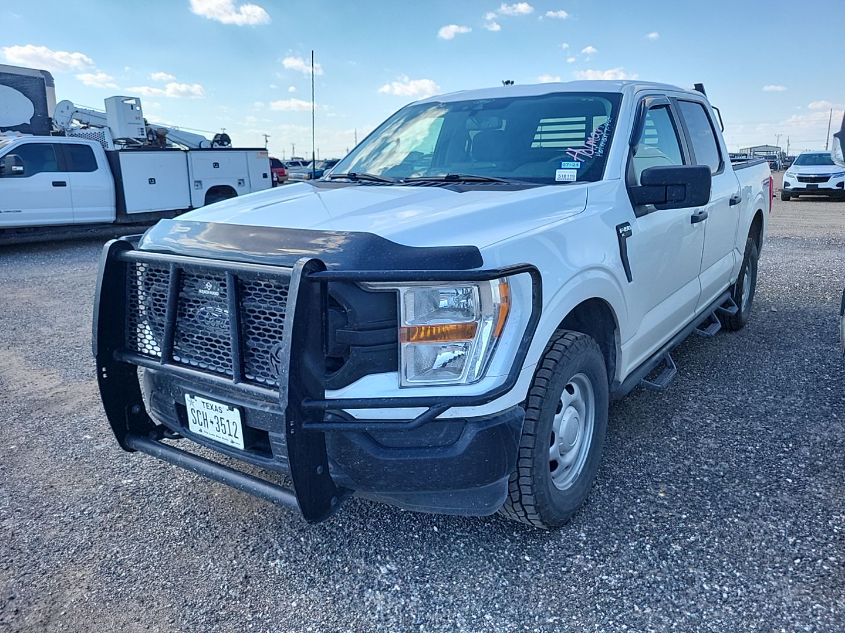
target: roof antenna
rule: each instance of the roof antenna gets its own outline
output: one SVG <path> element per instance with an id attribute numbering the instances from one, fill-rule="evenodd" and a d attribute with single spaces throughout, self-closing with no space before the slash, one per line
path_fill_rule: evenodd
<path id="1" fill-rule="evenodd" d="M 694 86 L 694 90 L 699 92 L 703 95 L 706 96 L 706 92 L 703 83 L 695 83 Z"/>

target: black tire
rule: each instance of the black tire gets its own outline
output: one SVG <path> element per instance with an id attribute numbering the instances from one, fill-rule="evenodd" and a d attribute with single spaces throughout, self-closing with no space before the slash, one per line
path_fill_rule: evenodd
<path id="1" fill-rule="evenodd" d="M 537 527 L 549 529 L 563 525 L 572 517 L 587 497 L 599 466 L 607 424 L 609 399 L 608 377 L 602 352 L 594 339 L 584 334 L 566 330 L 557 330 L 538 367 L 528 394 L 525 419 L 520 443 L 516 470 L 510 476 L 508 497 L 499 512 L 508 518 Z M 592 431 L 589 435 L 590 444 L 579 450 L 583 457 L 577 460 L 581 466 L 571 483 L 564 489 L 560 489 L 553 480 L 550 450 L 557 440 L 553 433 L 553 425 L 559 413 L 564 413 L 562 399 L 565 387 L 571 394 L 572 381 L 589 381 L 593 399 Z M 578 437 L 586 437 L 588 424 L 580 428 Z"/>
<path id="2" fill-rule="evenodd" d="M 206 194 L 204 207 L 206 206 L 225 200 L 237 197 L 237 193 L 233 190 L 228 188 L 216 190 L 209 190 Z"/>
<path id="3" fill-rule="evenodd" d="M 781 200 L 784 201 L 789 201 L 791 198 L 790 194 L 785 192 L 781 192 Z"/>
<path id="4" fill-rule="evenodd" d="M 737 331 L 744 327 L 750 317 L 753 305 L 753 301 L 756 289 L 756 285 L 758 262 L 758 252 L 756 243 L 753 239 L 749 238 L 746 243 L 743 262 L 736 282 L 733 289 L 732 296 L 734 301 L 740 310 L 734 315 L 721 315 L 722 324 L 728 331 Z M 745 296 L 746 284 L 750 284 L 749 293 Z"/>

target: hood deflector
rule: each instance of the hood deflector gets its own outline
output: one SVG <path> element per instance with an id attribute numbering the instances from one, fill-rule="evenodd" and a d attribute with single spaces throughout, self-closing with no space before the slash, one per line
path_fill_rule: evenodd
<path id="1" fill-rule="evenodd" d="M 310 230 L 173 220 L 161 221 L 147 231 L 140 241 L 139 248 L 143 250 L 233 261 L 285 266 L 291 267 L 302 257 L 320 258 L 329 269 L 348 270 L 468 270 L 482 267 L 483 259 L 477 246 L 417 247 L 402 245 L 371 233 L 363 232 Z"/>

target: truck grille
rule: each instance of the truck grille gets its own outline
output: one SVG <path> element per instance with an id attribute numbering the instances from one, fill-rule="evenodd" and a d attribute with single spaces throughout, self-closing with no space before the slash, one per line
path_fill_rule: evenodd
<path id="1" fill-rule="evenodd" d="M 235 274 L 189 266 L 172 266 L 141 262 L 127 264 L 127 311 L 126 344 L 128 349 L 144 356 L 161 360 L 163 355 L 168 355 L 167 362 L 265 387 L 278 387 L 282 343 L 290 277 L 241 272 Z M 166 341 L 168 297 L 172 291 L 174 299 L 171 341 Z M 237 322 L 232 326 L 230 305 L 237 305 Z M 233 331 L 239 333 L 239 341 L 233 341 Z"/>

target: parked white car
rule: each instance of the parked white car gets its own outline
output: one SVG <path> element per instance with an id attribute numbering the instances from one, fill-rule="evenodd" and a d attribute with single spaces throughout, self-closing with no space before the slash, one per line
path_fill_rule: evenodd
<path id="1" fill-rule="evenodd" d="M 326 519 L 353 493 L 411 509 L 471 515 L 502 514 L 538 527 L 564 524 L 586 498 L 599 466 L 610 401 L 640 386 L 665 390 L 677 372 L 669 352 L 694 331 L 704 337 L 742 328 L 751 316 L 759 259 L 771 206 L 771 172 L 763 159 L 733 166 L 712 110 L 703 93 L 646 82 L 589 81 L 465 91 L 418 101 L 395 113 L 334 168 L 327 178 L 234 199 L 157 224 L 138 242 L 113 240 L 104 251 L 95 318 L 97 374 L 106 412 L 120 446 L 129 451 L 142 451 L 272 501 L 300 509 L 309 522 Z M 293 491 L 162 442 L 182 438 L 254 465 L 290 474 Z"/>
<path id="2" fill-rule="evenodd" d="M 791 198 L 797 198 L 801 195 L 824 196 L 845 199 L 845 167 L 835 163 L 830 151 L 810 151 L 799 154 L 789 169 L 784 175 L 781 199 L 788 202 Z"/>

